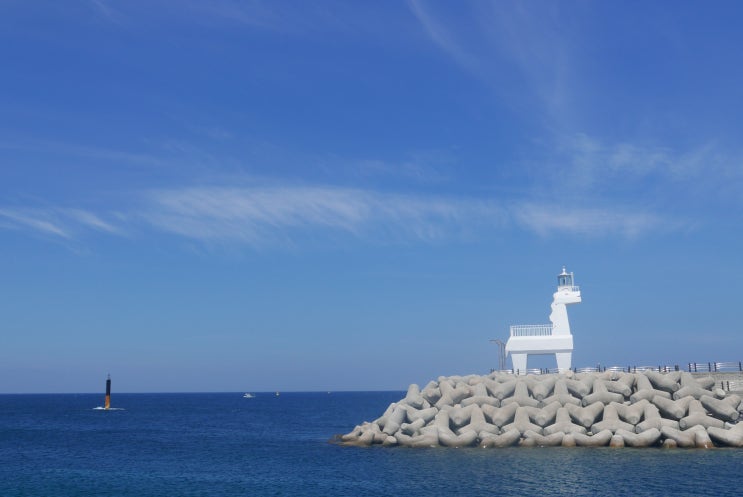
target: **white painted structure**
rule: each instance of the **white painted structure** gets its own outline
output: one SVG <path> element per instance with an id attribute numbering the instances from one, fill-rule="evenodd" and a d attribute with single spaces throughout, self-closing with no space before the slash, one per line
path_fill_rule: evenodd
<path id="1" fill-rule="evenodd" d="M 510 336 L 506 345 L 506 353 L 511 355 L 514 373 L 519 374 L 526 374 L 527 368 L 527 359 L 529 354 L 555 354 L 558 370 L 562 372 L 571 369 L 573 345 L 573 338 L 570 331 L 566 305 L 582 302 L 579 287 L 574 286 L 573 272 L 567 273 L 564 266 L 562 272 L 558 277 L 558 285 L 557 290 L 553 295 L 550 318 L 551 324 L 539 325 L 514 325 L 510 327 Z"/>

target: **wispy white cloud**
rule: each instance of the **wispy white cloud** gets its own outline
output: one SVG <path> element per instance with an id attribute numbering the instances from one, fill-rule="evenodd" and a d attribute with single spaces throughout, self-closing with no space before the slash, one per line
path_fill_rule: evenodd
<path id="1" fill-rule="evenodd" d="M 321 186 L 235 187 L 215 186 L 153 190 L 143 194 L 141 202 L 125 215 L 108 215 L 111 222 L 88 210 L 65 208 L 0 208 L 0 228 L 23 230 L 67 241 L 77 240 L 92 232 L 121 236 L 129 229 L 143 232 L 149 229 L 206 243 L 233 243 L 257 248 L 269 246 L 290 246 L 311 239 L 321 239 L 340 234 L 373 243 L 427 243 L 488 237 L 514 227 L 546 237 L 574 234 L 596 237 L 616 237 L 633 239 L 661 229 L 671 231 L 683 228 L 683 224 L 656 213 L 609 207 L 560 207 L 553 203 L 523 202 L 498 202 L 490 200 L 441 196 L 392 194 L 358 189 Z"/>
<path id="2" fill-rule="evenodd" d="M 429 150 L 427 151 L 417 151 L 410 154 L 406 159 L 398 161 L 392 161 L 377 159 L 365 159 L 350 163 L 355 166 L 362 177 L 375 176 L 398 178 L 410 181 L 416 184 L 426 184 L 441 183 L 451 179 L 453 175 L 452 166 L 458 161 L 451 153 L 445 150 Z M 348 169 L 349 161 L 344 161 L 345 169 Z"/>
<path id="3" fill-rule="evenodd" d="M 661 214 L 642 209 L 596 206 L 563 207 L 558 203 L 525 199 L 500 200 L 436 195 L 388 193 L 365 189 L 328 186 L 219 186 L 157 189 L 143 192 L 128 209 L 102 215 L 91 210 L 65 207 L 0 207 L 0 228 L 22 230 L 66 241 L 78 241 L 93 233 L 120 236 L 132 232 L 144 233 L 151 231 L 170 234 L 205 243 L 234 243 L 251 247 L 290 246 L 313 240 L 332 239 L 340 234 L 370 243 L 429 243 L 484 238 L 516 228 L 542 236 L 579 235 L 602 237 L 636 238 L 658 230 L 673 231 L 688 225 Z"/>
<path id="4" fill-rule="evenodd" d="M 28 229 L 41 234 L 69 239 L 71 235 L 67 231 L 54 217 L 51 212 L 38 209 L 18 208 L 0 208 L 0 221 L 7 227 L 17 229 Z"/>
<path id="5" fill-rule="evenodd" d="M 123 17 L 121 13 L 115 9 L 105 0 L 89 0 L 89 4 L 94 8 L 97 13 L 107 20 L 114 23 L 119 24 L 123 23 Z"/>
<path id="6" fill-rule="evenodd" d="M 514 220 L 528 230 L 543 236 L 548 236 L 558 234 L 576 234 L 596 237 L 615 236 L 632 239 L 652 232 L 661 227 L 665 230 L 673 230 L 681 227 L 680 223 L 653 213 L 636 211 L 617 208 L 597 208 L 563 207 L 553 204 L 545 204 L 526 203 L 515 205 L 512 209 Z"/>
<path id="7" fill-rule="evenodd" d="M 123 230 L 104 220 L 98 215 L 92 212 L 78 208 L 38 207 L 0 207 L 0 227 L 17 230 L 24 230 L 59 239 L 72 240 L 84 232 L 92 230 L 109 234 L 123 234 Z"/>
<path id="8" fill-rule="evenodd" d="M 330 230 L 364 238 L 375 238 L 380 241 L 399 240 L 415 240 L 432 241 L 460 235 L 477 225 L 496 225 L 504 221 L 504 210 L 491 202 L 382 193 L 358 189 L 331 187 L 284 186 L 278 187 L 235 188 L 229 187 L 205 187 L 151 191 L 146 196 L 147 204 L 140 215 L 158 229 L 187 237 L 204 240 L 235 240 L 256 246 L 288 240 L 318 230 Z"/>
<path id="9" fill-rule="evenodd" d="M 97 215 L 91 212 L 81 209 L 69 208 L 67 209 L 60 209 L 59 212 L 60 212 L 68 217 L 73 221 L 78 223 L 81 225 L 95 230 L 112 234 L 122 234 L 123 232 L 121 228 L 103 220 Z"/>
<path id="10" fill-rule="evenodd" d="M 373 4 L 351 3 L 338 0 L 328 0 L 321 3 L 309 2 L 278 2 L 267 0 L 214 0 L 207 2 L 196 0 L 180 0 L 174 9 L 172 2 L 160 1 L 169 15 L 167 22 L 180 21 L 189 24 L 200 24 L 213 27 L 233 27 L 279 33 L 283 35 L 298 36 L 320 32 L 370 33 L 388 38 L 391 33 L 402 32 L 395 19 L 384 17 Z M 387 29 L 391 26 L 398 29 Z"/>
<path id="11" fill-rule="evenodd" d="M 412 12 L 421 24 L 430 37 L 440 48 L 454 59 L 460 65 L 467 70 L 481 77 L 482 68 L 480 59 L 462 46 L 455 35 L 443 22 L 439 22 L 434 15 L 427 7 L 425 3 L 419 0 L 409 0 L 408 4 Z"/>
<path id="12" fill-rule="evenodd" d="M 112 148 L 100 147 L 81 144 L 73 144 L 49 140 L 45 140 L 21 138 L 15 138 L 0 141 L 0 149 L 40 152 L 75 157 L 100 160 L 102 166 L 110 164 L 124 164 L 128 166 L 145 167 L 167 167 L 170 158 L 162 154 L 133 152 Z"/>
<path id="13" fill-rule="evenodd" d="M 521 112 L 528 110 L 540 119 L 546 116 L 551 126 L 562 125 L 571 113 L 571 97 L 570 82 L 572 58 L 571 41 L 565 32 L 559 29 L 561 22 L 559 5 L 550 3 L 535 4 L 527 2 L 465 2 L 456 9 L 459 17 L 464 17 L 466 22 L 452 23 L 452 17 L 439 7 L 451 8 L 446 4 L 434 4 L 425 0 L 407 0 L 410 10 L 433 42 L 466 71 L 489 86 L 498 95 Z"/>
<path id="14" fill-rule="evenodd" d="M 726 181 L 743 179 L 743 156 L 725 152 L 710 142 L 680 150 L 669 147 L 626 142 L 608 143 L 584 133 L 577 133 L 559 138 L 552 151 L 560 167 L 545 168 L 543 172 L 562 182 L 580 190 L 589 191 L 600 184 L 634 183 L 647 185 L 649 177 L 672 193 L 678 192 L 672 185 L 685 185 L 692 189 L 706 189 L 722 186 Z"/>
<path id="15" fill-rule="evenodd" d="M 308 233 L 329 230 L 376 242 L 403 241 L 426 242 L 488 236 L 516 227 L 540 236 L 579 235 L 633 239 L 661 230 L 669 232 L 684 228 L 693 221 L 681 222 L 670 217 L 644 209 L 612 207 L 560 207 L 548 202 L 486 200 L 440 196 L 391 194 L 357 189 L 330 187 L 285 186 L 243 188 L 219 187 L 158 190 L 147 193 L 147 205 L 140 215 L 159 230 L 203 241 L 235 241 L 256 246 L 289 242 Z"/>

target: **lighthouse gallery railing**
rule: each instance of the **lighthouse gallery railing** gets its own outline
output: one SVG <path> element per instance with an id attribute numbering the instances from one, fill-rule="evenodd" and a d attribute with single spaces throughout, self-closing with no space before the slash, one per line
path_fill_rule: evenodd
<path id="1" fill-rule="evenodd" d="M 514 325 L 510 326 L 510 336 L 551 336 L 553 328 L 551 324 L 547 324 L 543 325 Z"/>

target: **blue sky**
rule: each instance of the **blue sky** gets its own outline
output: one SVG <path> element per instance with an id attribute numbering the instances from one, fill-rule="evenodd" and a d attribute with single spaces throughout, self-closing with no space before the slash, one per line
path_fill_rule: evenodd
<path id="1" fill-rule="evenodd" d="M 583 303 L 568 309 L 575 339 L 574 365 L 634 365 L 743 360 L 737 285 L 743 273 L 743 128 L 743 40 L 740 3 L 554 2 L 300 1 L 110 1 L 30 2 L 9 0 L 0 9 L 0 392 L 96 392 L 110 371 L 118 391 L 229 391 L 402 389 L 444 375 L 486 372 L 497 365 L 497 349 L 488 339 L 506 339 L 509 325 L 546 322 L 558 271 L 566 264 L 583 291 Z"/>

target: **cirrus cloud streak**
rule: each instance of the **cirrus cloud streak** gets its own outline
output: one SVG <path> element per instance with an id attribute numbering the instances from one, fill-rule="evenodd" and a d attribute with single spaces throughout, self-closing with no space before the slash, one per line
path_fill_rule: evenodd
<path id="1" fill-rule="evenodd" d="M 147 222 L 162 231 L 197 239 L 213 241 L 239 241 L 252 245 L 258 245 L 285 240 L 317 230 L 333 230 L 360 238 L 381 241 L 419 240 L 429 242 L 467 234 L 478 226 L 499 226 L 506 220 L 505 210 L 491 201 L 383 193 L 358 189 L 316 186 L 282 187 L 200 187 L 151 191 L 146 194 L 146 207 L 140 214 Z"/>
<path id="2" fill-rule="evenodd" d="M 336 240 L 340 235 L 368 243 L 431 243 L 483 239 L 517 229 L 540 236 L 579 235 L 594 237 L 616 237 L 633 239 L 663 229 L 672 231 L 683 228 L 682 224 L 658 213 L 614 206 L 560 206 L 557 202 L 520 200 L 504 200 L 436 195 L 393 193 L 362 189 L 330 186 L 231 186 L 218 185 L 148 190 L 137 195 L 132 205 L 109 213 L 66 207 L 0 207 L 0 229 L 13 229 L 67 242 L 77 241 L 90 234 L 120 235 L 158 233 L 185 238 L 208 244 L 221 243 L 254 247 L 298 245 L 309 240 Z"/>

